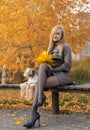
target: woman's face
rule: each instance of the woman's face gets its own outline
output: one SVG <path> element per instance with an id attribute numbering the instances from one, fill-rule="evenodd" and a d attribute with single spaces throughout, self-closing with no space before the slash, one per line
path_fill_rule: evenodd
<path id="1" fill-rule="evenodd" d="M 52 40 L 55 42 L 57 42 L 61 40 L 62 34 L 62 33 L 61 29 L 57 29 L 54 33 L 52 37 Z"/>

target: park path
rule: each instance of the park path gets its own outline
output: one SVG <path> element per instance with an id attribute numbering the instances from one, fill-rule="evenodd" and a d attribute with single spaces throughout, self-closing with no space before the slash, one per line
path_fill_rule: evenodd
<path id="1" fill-rule="evenodd" d="M 39 130 L 90 130 L 90 114 L 85 115 L 81 113 L 64 114 L 60 114 L 56 115 L 52 114 L 50 110 L 40 108 L 40 113 L 41 117 L 40 121 L 41 119 L 41 126 L 39 129 L 38 127 L 32 129 Z M 17 110 L 11 109 L 0 109 L 0 130 L 25 130 L 25 127 L 24 129 L 23 124 L 27 122 L 30 112 L 30 109 Z M 21 124 L 20 122 L 21 120 Z"/>

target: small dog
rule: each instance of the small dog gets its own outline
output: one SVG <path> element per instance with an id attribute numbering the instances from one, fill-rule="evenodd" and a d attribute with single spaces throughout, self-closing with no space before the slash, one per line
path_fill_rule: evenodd
<path id="1" fill-rule="evenodd" d="M 37 82 L 38 77 L 34 69 L 30 68 L 28 68 L 24 71 L 24 75 L 23 73 L 24 77 L 25 77 L 29 80 L 28 81 L 29 84 Z"/>
<path id="2" fill-rule="evenodd" d="M 31 68 L 27 68 L 27 70 L 26 68 L 23 74 L 25 78 L 26 77 L 28 80 L 28 81 L 20 84 L 21 92 L 21 97 L 25 97 L 27 101 L 28 100 L 31 100 L 33 95 L 33 91 L 36 84 L 38 80 L 38 76 L 35 71 L 35 70 Z"/>

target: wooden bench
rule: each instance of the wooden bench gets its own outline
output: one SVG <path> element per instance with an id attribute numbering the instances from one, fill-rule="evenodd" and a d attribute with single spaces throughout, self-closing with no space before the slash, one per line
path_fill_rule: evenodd
<path id="1" fill-rule="evenodd" d="M 90 94 L 90 85 L 88 84 L 87 86 L 83 85 L 76 85 L 74 82 L 72 85 L 64 86 L 60 86 L 53 88 L 45 88 L 44 91 L 51 91 L 52 93 L 52 113 L 54 114 L 58 114 L 59 112 L 59 92 L 71 92 L 82 93 L 86 93 Z M 7 89 L 12 89 L 17 90 L 15 89 L 20 89 L 20 85 L 18 84 L 0 84 L 0 89 L 4 89 L 2 90 Z"/>

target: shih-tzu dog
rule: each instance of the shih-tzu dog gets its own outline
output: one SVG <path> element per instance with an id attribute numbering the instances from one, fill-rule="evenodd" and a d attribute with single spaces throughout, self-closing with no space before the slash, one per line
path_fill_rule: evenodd
<path id="1" fill-rule="evenodd" d="M 25 69 L 25 70 L 23 74 L 25 78 L 26 77 L 28 80 L 28 81 L 20 84 L 21 92 L 21 97 L 25 97 L 26 100 L 31 100 L 33 96 L 33 91 L 36 84 L 38 80 L 38 76 L 34 69 L 30 68 L 29 68 Z"/>
<path id="2" fill-rule="evenodd" d="M 38 76 L 35 71 L 35 70 L 31 68 L 27 68 L 27 70 L 26 68 L 23 74 L 25 78 L 26 77 L 28 79 L 28 83 L 32 84 L 30 83 L 36 83 L 38 78 Z"/>

